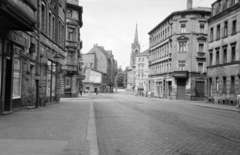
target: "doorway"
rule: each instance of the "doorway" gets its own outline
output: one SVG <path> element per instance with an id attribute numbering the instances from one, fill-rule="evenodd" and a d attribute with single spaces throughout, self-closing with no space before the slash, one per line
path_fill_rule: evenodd
<path id="1" fill-rule="evenodd" d="M 4 83 L 3 89 L 4 87 L 3 94 L 4 92 L 3 98 L 4 96 L 3 102 L 4 106 L 3 111 L 11 111 L 12 92 L 12 54 L 11 50 L 12 51 L 10 42 L 6 41 L 5 42 L 5 51 L 6 55 L 4 63 L 5 63 L 4 66 L 5 76 L 3 78 L 3 82 L 4 80 L 3 85 Z"/>
<path id="2" fill-rule="evenodd" d="M 186 85 L 186 79 L 182 78 L 178 78 L 180 79 L 177 79 L 177 99 L 184 100 L 185 100 Z"/>

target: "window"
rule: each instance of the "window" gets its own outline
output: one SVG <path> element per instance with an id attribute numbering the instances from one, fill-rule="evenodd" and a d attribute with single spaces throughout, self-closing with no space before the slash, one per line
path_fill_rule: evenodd
<path id="1" fill-rule="evenodd" d="M 219 49 L 217 49 L 216 52 L 216 65 L 220 64 L 219 63 Z"/>
<path id="2" fill-rule="evenodd" d="M 144 62 L 144 58 L 142 58 L 142 62 Z"/>
<path id="3" fill-rule="evenodd" d="M 185 71 L 186 67 L 185 69 L 186 65 L 185 67 L 185 61 L 179 61 L 179 71 Z"/>
<path id="4" fill-rule="evenodd" d="M 68 10 L 67 15 L 68 18 L 72 18 L 72 10 Z"/>
<path id="5" fill-rule="evenodd" d="M 48 28 L 48 34 L 51 38 L 52 32 L 52 14 L 53 13 L 49 12 L 49 17 L 48 21 L 49 19 Z"/>
<path id="6" fill-rule="evenodd" d="M 224 24 L 224 37 L 228 35 L 228 22 L 227 20 Z"/>
<path id="7" fill-rule="evenodd" d="M 219 79 L 220 78 L 216 77 L 216 91 L 220 90 L 219 89 Z"/>
<path id="8" fill-rule="evenodd" d="M 213 28 L 211 28 L 210 31 L 210 41 L 213 41 Z"/>
<path id="9" fill-rule="evenodd" d="M 235 90 L 235 77 L 233 76 L 231 76 L 231 92 L 234 92 Z"/>
<path id="10" fill-rule="evenodd" d="M 181 24 L 181 33 L 186 33 L 186 24 Z"/>
<path id="11" fill-rule="evenodd" d="M 212 51 L 209 55 L 209 65 L 212 65 L 213 61 L 213 56 Z"/>
<path id="12" fill-rule="evenodd" d="M 14 54 L 14 58 L 13 62 L 14 60 L 13 64 L 14 62 L 13 66 L 14 64 L 13 79 L 13 98 L 20 97 L 21 95 L 21 75 L 20 77 L 21 72 L 21 68 L 20 53 L 21 49 L 20 49 L 16 47 L 13 48 Z"/>
<path id="13" fill-rule="evenodd" d="M 179 42 L 179 51 L 182 52 L 186 52 L 186 42 Z"/>
<path id="14" fill-rule="evenodd" d="M 55 39 L 55 16 L 53 16 L 52 19 L 52 37 L 54 41 Z"/>
<path id="15" fill-rule="evenodd" d="M 235 34 L 236 32 L 236 23 L 237 23 L 235 19 L 232 23 L 232 34 Z"/>
<path id="16" fill-rule="evenodd" d="M 199 52 L 204 52 L 204 45 L 205 44 L 201 43 L 199 45 Z"/>
<path id="17" fill-rule="evenodd" d="M 227 63 L 227 47 L 224 47 L 223 50 L 223 63 Z"/>
<path id="18" fill-rule="evenodd" d="M 69 29 L 68 32 L 68 39 L 69 41 L 73 41 L 73 30 Z"/>
<path id="19" fill-rule="evenodd" d="M 223 77 L 223 93 L 226 93 L 227 89 L 227 86 L 226 77 Z"/>
<path id="20" fill-rule="evenodd" d="M 200 24 L 200 33 L 204 33 L 205 25 L 204 24 Z"/>
<path id="21" fill-rule="evenodd" d="M 232 60 L 231 58 L 232 62 L 236 61 L 236 46 L 234 45 L 232 45 L 231 50 L 231 54 L 232 58 L 231 56 Z"/>
<path id="22" fill-rule="evenodd" d="M 216 35 L 217 39 L 220 39 L 220 25 L 218 25 L 217 28 L 217 37 Z"/>
<path id="23" fill-rule="evenodd" d="M 42 3 L 41 8 L 41 28 L 42 32 L 46 33 L 45 32 L 46 28 L 45 25 L 46 11 L 45 7 L 45 3 Z"/>
<path id="24" fill-rule="evenodd" d="M 203 71 L 204 73 L 203 67 L 203 63 L 198 63 L 198 72 L 202 73 Z"/>
<path id="25" fill-rule="evenodd" d="M 141 58 L 139 58 L 139 63 L 141 60 Z"/>

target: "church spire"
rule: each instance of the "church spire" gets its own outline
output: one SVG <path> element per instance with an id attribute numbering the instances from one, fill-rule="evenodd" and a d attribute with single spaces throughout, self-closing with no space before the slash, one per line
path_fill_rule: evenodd
<path id="1" fill-rule="evenodd" d="M 136 23 L 136 28 L 134 41 L 134 45 L 137 45 L 138 43 L 138 34 L 137 25 Z"/>

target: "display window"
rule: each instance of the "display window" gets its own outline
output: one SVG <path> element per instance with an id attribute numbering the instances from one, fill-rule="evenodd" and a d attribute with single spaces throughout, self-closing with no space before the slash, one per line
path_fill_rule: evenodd
<path id="1" fill-rule="evenodd" d="M 14 45 L 13 52 L 13 98 L 20 98 L 21 96 L 21 63 L 20 54 L 22 49 L 15 46 Z"/>
<path id="2" fill-rule="evenodd" d="M 47 76 L 47 97 L 54 97 L 56 93 L 55 93 L 56 91 L 55 86 L 56 88 L 56 63 L 52 62 L 53 61 L 48 61 L 48 65 Z"/>

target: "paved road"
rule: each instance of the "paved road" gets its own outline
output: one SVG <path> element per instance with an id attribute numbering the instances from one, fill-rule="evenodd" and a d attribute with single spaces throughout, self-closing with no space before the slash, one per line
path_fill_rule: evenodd
<path id="1" fill-rule="evenodd" d="M 102 94 L 98 96 L 93 96 L 93 106 L 94 104 L 99 150 L 100 155 L 240 155 L 240 114 L 235 111 L 229 111 L 225 110 L 208 108 L 197 106 L 185 101 L 159 100 L 140 97 L 136 97 L 131 94 L 120 92 L 121 93 L 110 94 Z"/>
<path id="2" fill-rule="evenodd" d="M 197 102 L 150 99 L 143 97 L 135 97 L 134 93 L 118 90 L 118 93 L 106 94 L 88 94 L 80 98 L 62 99 L 59 103 L 36 109 L 19 111 L 7 116 L 0 116 L 0 155 L 88 155 L 92 152 L 97 152 L 101 155 L 240 155 L 240 114 L 231 107 L 220 107 L 220 109 L 216 109 L 201 107 L 203 105 L 209 107 L 206 104 Z M 97 138 L 93 137 L 97 132 Z M 211 105 L 211 107 L 216 107 L 216 105 Z"/>

